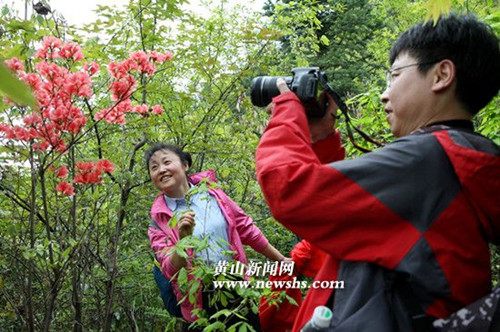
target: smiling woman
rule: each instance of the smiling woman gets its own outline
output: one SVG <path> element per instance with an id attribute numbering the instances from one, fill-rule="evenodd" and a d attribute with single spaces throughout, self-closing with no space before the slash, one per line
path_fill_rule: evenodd
<path id="1" fill-rule="evenodd" d="M 247 260 L 242 245 L 249 245 L 272 261 L 280 261 L 286 258 L 273 247 L 249 217 L 220 189 L 215 186 L 215 173 L 211 171 L 188 175 L 191 164 L 190 154 L 175 146 L 159 143 L 150 148 L 145 155 L 146 163 L 153 185 L 160 191 L 151 208 L 152 221 L 149 227 L 149 236 L 151 247 L 159 263 L 163 275 L 171 284 L 178 303 L 186 293 L 181 291 L 177 278 L 178 271 L 185 267 L 188 272 L 196 262 L 195 258 L 201 259 L 206 265 L 215 266 L 218 262 L 235 260 L 245 264 Z M 201 288 L 196 294 L 196 304 L 184 300 L 180 306 L 182 316 L 186 321 L 191 322 L 197 319 L 192 309 L 203 308 L 210 312 Z M 181 239 L 191 236 L 201 239 L 207 239 L 209 247 L 205 250 L 188 249 L 187 258 L 181 257 L 174 248 Z M 248 321 L 259 331 L 259 318 L 249 310 Z M 169 222 L 174 219 L 178 220 L 175 226 Z M 234 303 L 239 304 L 241 300 L 235 299 Z M 229 251 L 233 252 L 233 256 L 228 256 Z M 168 299 L 164 299 L 164 303 L 169 303 Z"/>
<path id="2" fill-rule="evenodd" d="M 174 152 L 165 149 L 158 151 L 152 155 L 149 161 L 149 170 L 154 186 L 168 196 L 175 198 L 183 198 L 189 188 L 189 187 L 186 175 L 190 162 Z"/>

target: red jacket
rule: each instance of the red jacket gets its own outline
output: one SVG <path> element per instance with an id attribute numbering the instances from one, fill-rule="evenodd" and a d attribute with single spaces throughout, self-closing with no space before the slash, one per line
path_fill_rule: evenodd
<path id="1" fill-rule="evenodd" d="M 335 291 L 333 307 L 335 327 L 345 325 L 356 331 L 369 331 L 368 323 L 373 327 L 389 313 L 380 304 L 383 299 L 378 287 L 369 288 L 371 279 L 376 286 L 383 285 L 379 270 L 384 269 L 404 272 L 411 276 L 412 286 L 419 295 L 418 301 L 428 314 L 438 317 L 444 317 L 488 293 L 491 287 L 489 242 L 498 243 L 500 227 L 500 149 L 494 143 L 472 132 L 437 126 L 399 139 L 383 148 L 353 160 L 346 160 L 323 165 L 312 148 L 306 119 L 302 105 L 292 92 L 276 97 L 274 114 L 258 147 L 256 156 L 258 180 L 273 216 L 292 231 L 329 254 L 316 279 L 337 279 L 345 281 L 345 289 Z M 332 295 L 332 289 L 311 289 L 308 294 L 294 325 L 294 331 L 298 331 L 310 318 L 315 306 L 326 304 Z"/>
<path id="2" fill-rule="evenodd" d="M 302 291 L 298 288 L 280 288 L 274 285 L 271 288 L 272 291 L 285 291 L 286 295 L 292 298 L 297 304 L 293 304 L 285 298 L 279 305 L 270 305 L 268 299 L 263 296 L 260 303 L 259 310 L 259 315 L 262 332 L 282 332 L 291 331 L 292 328 L 302 302 Z M 321 267 L 326 257 L 326 253 L 315 247 L 305 240 L 296 244 L 290 253 L 290 255 L 294 263 L 294 269 L 292 275 L 285 274 L 276 276 L 270 275 L 268 280 L 273 281 L 279 280 L 282 281 L 292 281 L 300 275 L 304 275 L 310 278 L 314 278 Z"/>

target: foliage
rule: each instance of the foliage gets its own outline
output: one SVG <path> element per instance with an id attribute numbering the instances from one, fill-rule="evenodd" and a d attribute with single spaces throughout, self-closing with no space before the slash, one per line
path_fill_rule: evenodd
<path id="1" fill-rule="evenodd" d="M 0 66 L 0 77 L 2 77 L 0 84 L 0 92 L 12 99 L 15 103 L 29 105 L 30 107 L 35 108 L 35 102 L 33 97 L 29 88 L 18 79 L 9 72 L 8 72 L 3 63 Z"/>
<path id="2" fill-rule="evenodd" d="M 3 102 L 0 106 L 0 121 L 3 125 L 0 152 L 0 235 L 0 330 L 133 330 L 160 331 L 172 329 L 176 322 L 164 310 L 150 270 L 154 264 L 146 233 L 149 222 L 149 208 L 155 195 L 140 155 L 151 142 L 164 141 L 180 145 L 193 154 L 193 172 L 211 168 L 217 171 L 220 186 L 248 213 L 274 246 L 286 255 L 298 239 L 271 217 L 256 181 L 253 153 L 267 121 L 267 115 L 251 105 L 247 97 L 250 80 L 257 75 L 287 75 L 296 66 L 319 65 L 326 71 L 334 87 L 347 100 L 354 123 L 374 137 L 385 142 L 392 140 L 379 102 L 388 50 L 400 32 L 429 15 L 431 19 L 440 11 L 473 12 L 499 32 L 500 14 L 493 1 L 315 0 L 268 2 L 265 14 L 250 14 L 242 7 L 229 8 L 227 1 L 206 1 L 203 16 L 186 11 L 182 6 L 186 1 L 160 0 L 133 0 L 122 10 L 104 5 L 99 6 L 96 21 L 79 30 L 66 25 L 56 13 L 45 16 L 34 14 L 23 20 L 5 5 L 0 18 L 0 57 L 6 59 L 19 58 L 19 63 L 9 63 L 14 70 L 20 63 L 26 75 L 42 71 L 36 52 L 45 36 L 57 37 L 64 44 L 77 43 L 88 64 L 74 58 L 46 59 L 54 62 L 67 80 L 77 74 L 86 81 L 89 74 L 91 92 L 77 89 L 66 104 L 79 109 L 80 123 L 56 118 L 47 112 L 52 101 L 40 103 L 40 110 Z M 498 97 L 476 117 L 479 130 L 500 144 L 499 101 Z M 199 262 L 191 273 L 197 278 L 182 278 L 192 301 L 198 279 L 217 280 L 213 268 Z M 25 130 L 36 129 L 39 118 L 28 124 L 21 121 L 31 115 L 43 117 L 42 123 L 63 126 L 51 136 L 26 136 Z M 262 293 L 270 295 L 268 290 L 243 289 L 237 292 L 254 308 Z M 15 94 L 26 92 L 21 87 L 6 91 L 5 74 L 1 72 L 0 89 L 18 101 L 27 101 L 27 97 L 15 98 Z M 165 51 L 172 51 L 172 60 L 157 65 L 153 76 L 149 63 Z M 207 244 L 202 240 L 191 239 L 177 248 L 181 252 L 189 247 L 203 248 Z M 499 253 L 493 248 L 494 276 L 498 279 Z M 201 313 L 200 325 L 218 327 Z M 238 313 L 237 309 L 217 313 L 223 318 Z M 249 250 L 248 258 L 262 261 L 261 256 Z M 348 155 L 359 153 L 346 141 Z M 220 292 L 219 301 L 224 302 L 230 295 Z M 341 122 L 339 128 L 345 138 L 345 123 Z M 234 330 L 245 330 L 241 323 Z M 136 70 L 122 70 L 130 65 Z"/>

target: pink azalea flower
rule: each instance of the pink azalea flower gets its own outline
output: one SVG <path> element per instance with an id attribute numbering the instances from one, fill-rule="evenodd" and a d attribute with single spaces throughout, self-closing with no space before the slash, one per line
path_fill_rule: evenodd
<path id="1" fill-rule="evenodd" d="M 72 59 L 75 61 L 78 61 L 84 58 L 83 54 L 81 53 L 81 49 L 79 45 L 75 43 L 68 43 L 63 46 L 59 52 L 59 55 L 61 58 Z"/>
<path id="2" fill-rule="evenodd" d="M 88 72 L 90 76 L 91 76 L 98 72 L 100 68 L 98 64 L 94 61 L 91 64 L 87 63 L 85 63 L 83 67 L 84 71 Z"/>
<path id="3" fill-rule="evenodd" d="M 108 160 L 106 159 L 101 159 L 103 160 L 99 160 L 96 165 L 96 169 L 100 170 L 104 172 L 114 172 L 115 168 L 115 165 Z"/>
<path id="4" fill-rule="evenodd" d="M 112 100 L 117 101 L 128 99 L 129 99 L 134 90 L 136 84 L 136 80 L 130 75 L 129 75 L 125 78 L 111 83 L 110 87 L 109 87 L 112 92 Z"/>
<path id="5" fill-rule="evenodd" d="M 164 111 L 161 105 L 154 105 L 152 108 L 152 113 L 159 115 L 161 115 L 163 112 Z"/>
<path id="6" fill-rule="evenodd" d="M 32 87 L 33 90 L 36 90 L 40 88 L 42 83 L 42 81 L 40 77 L 37 74 L 33 73 L 28 73 L 22 77 L 22 80 Z"/>
<path id="7" fill-rule="evenodd" d="M 146 114 L 148 111 L 148 106 L 144 104 L 140 105 L 138 105 L 134 107 L 134 111 L 140 114 Z"/>
<path id="8" fill-rule="evenodd" d="M 94 163 L 91 161 L 87 162 L 77 162 L 77 167 L 78 171 L 83 172 L 87 172 L 92 171 L 95 167 Z"/>
<path id="9" fill-rule="evenodd" d="M 57 192 L 58 192 L 65 195 L 71 196 L 75 194 L 74 189 L 74 188 L 72 185 L 65 181 L 63 181 L 59 183 L 56 188 Z"/>
<path id="10" fill-rule="evenodd" d="M 61 178 L 65 178 L 67 177 L 69 172 L 66 166 L 64 165 L 63 165 L 55 172 L 54 173 L 57 177 Z"/>
<path id="11" fill-rule="evenodd" d="M 4 61 L 5 66 L 12 70 L 16 72 L 25 70 L 24 69 L 24 66 L 22 62 L 17 58 L 14 57 L 13 59 L 7 60 Z"/>
<path id="12" fill-rule="evenodd" d="M 164 54 L 156 51 L 152 51 L 149 55 L 151 60 L 158 63 L 162 63 L 171 59 L 172 57 L 172 53 L 168 52 Z"/>
<path id="13" fill-rule="evenodd" d="M 23 118 L 23 120 L 24 124 L 28 127 L 34 126 L 42 122 L 42 118 L 39 116 L 35 114 L 33 114 Z"/>
<path id="14" fill-rule="evenodd" d="M 5 138 L 10 139 L 12 139 L 24 141 L 29 141 L 31 138 L 29 131 L 25 128 L 19 126 L 15 126 L 10 128 L 10 130 L 6 131 L 6 133 Z"/>
<path id="15" fill-rule="evenodd" d="M 66 91 L 69 96 L 79 96 L 83 97 L 90 98 L 92 94 L 91 85 L 91 81 L 89 75 L 85 72 L 78 72 L 73 74 L 69 74 L 67 78 L 64 86 L 64 90 Z"/>
<path id="16" fill-rule="evenodd" d="M 33 146 L 35 150 L 39 150 L 43 151 L 47 150 L 50 146 L 49 142 L 45 140 L 38 144 L 34 144 Z"/>
<path id="17" fill-rule="evenodd" d="M 49 59 L 54 59 L 59 57 L 59 49 L 60 49 L 62 45 L 62 41 L 60 39 L 50 36 L 46 37 L 44 37 L 43 41 L 43 45 L 41 49 L 40 49 L 36 52 L 35 57 L 44 59 L 51 58 Z"/>

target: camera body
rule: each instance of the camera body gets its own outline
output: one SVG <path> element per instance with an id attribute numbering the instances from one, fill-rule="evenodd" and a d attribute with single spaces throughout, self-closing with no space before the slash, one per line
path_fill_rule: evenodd
<path id="1" fill-rule="evenodd" d="M 267 106 L 272 100 L 272 98 L 280 94 L 276 84 L 277 79 L 282 78 L 284 79 L 291 91 L 295 93 L 305 107 L 308 118 L 321 118 L 325 113 L 326 109 L 326 105 L 320 103 L 320 86 L 326 84 L 327 80 L 325 74 L 319 70 L 319 67 L 299 67 L 292 69 L 293 76 L 287 77 L 263 76 L 256 77 L 252 80 L 251 87 L 251 100 L 253 105 L 261 107 Z"/>

